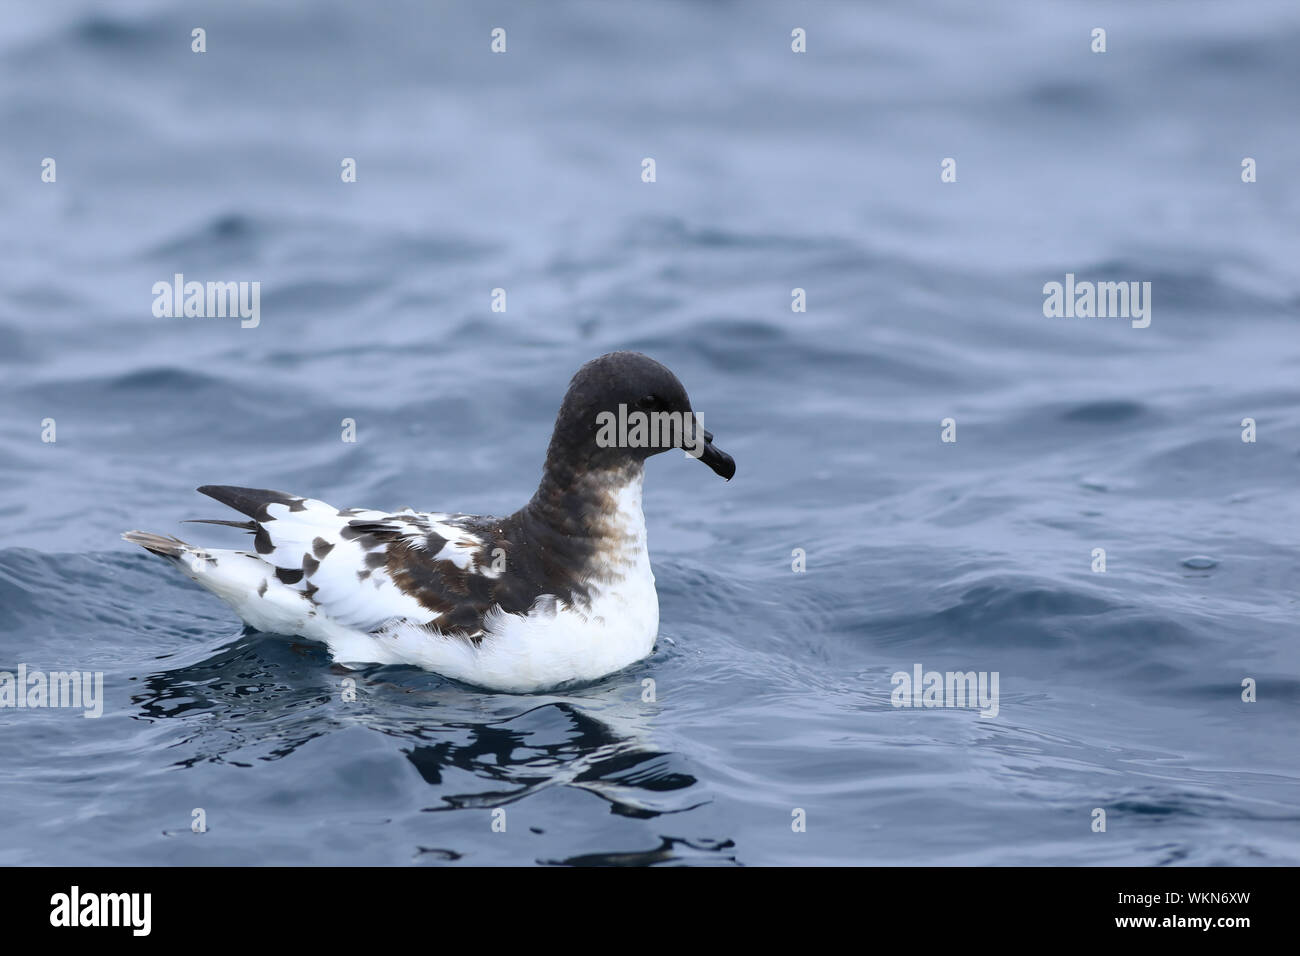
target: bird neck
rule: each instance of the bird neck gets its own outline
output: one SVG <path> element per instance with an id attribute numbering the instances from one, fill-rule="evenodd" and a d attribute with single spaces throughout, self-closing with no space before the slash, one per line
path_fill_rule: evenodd
<path id="1" fill-rule="evenodd" d="M 530 518 L 555 534 L 571 538 L 587 538 L 627 547 L 634 540 L 643 541 L 645 533 L 642 508 L 643 462 L 625 460 L 616 466 L 597 470 L 579 470 L 548 462 L 538 489 L 524 510 Z"/>

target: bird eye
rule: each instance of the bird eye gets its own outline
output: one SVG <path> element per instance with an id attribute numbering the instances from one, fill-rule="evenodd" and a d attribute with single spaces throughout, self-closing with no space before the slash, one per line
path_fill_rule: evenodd
<path id="1" fill-rule="evenodd" d="M 654 395 L 646 395 L 640 400 L 639 404 L 643 407 L 647 408 L 652 407 L 658 402 Z"/>

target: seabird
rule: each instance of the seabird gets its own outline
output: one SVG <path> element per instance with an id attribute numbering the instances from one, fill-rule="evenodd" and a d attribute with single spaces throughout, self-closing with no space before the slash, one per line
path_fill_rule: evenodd
<path id="1" fill-rule="evenodd" d="M 448 513 L 338 509 L 319 500 L 271 490 L 209 484 L 196 489 L 248 517 L 246 521 L 200 520 L 240 528 L 253 535 L 253 551 L 213 550 L 149 532 L 129 531 L 123 537 L 166 559 L 230 605 L 245 623 L 259 630 L 324 642 L 337 662 L 414 665 L 478 687 L 524 694 L 601 678 L 649 655 L 657 635 L 660 611 L 647 549 L 642 500 L 644 461 L 652 455 L 679 447 L 729 481 L 735 473 L 734 459 L 718 449 L 693 410 L 684 387 L 669 369 L 639 352 L 610 352 L 585 364 L 573 377 L 559 410 L 538 489 L 527 505 L 505 518 Z"/>

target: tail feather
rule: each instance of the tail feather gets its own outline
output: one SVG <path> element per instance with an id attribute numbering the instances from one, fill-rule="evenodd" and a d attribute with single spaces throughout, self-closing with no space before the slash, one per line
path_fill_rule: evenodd
<path id="1" fill-rule="evenodd" d="M 187 543 L 178 538 L 142 531 L 134 530 L 121 534 L 124 540 L 137 544 L 154 554 L 171 559 L 179 559 L 186 551 L 191 549 Z"/>
<path id="2" fill-rule="evenodd" d="M 241 551 L 208 549 L 194 546 L 178 538 L 143 531 L 128 531 L 121 537 L 171 561 L 187 576 L 229 604 L 246 623 L 260 630 L 288 634 L 302 634 L 317 610 L 304 593 L 287 586 L 277 574 L 277 569 L 256 555 Z"/>

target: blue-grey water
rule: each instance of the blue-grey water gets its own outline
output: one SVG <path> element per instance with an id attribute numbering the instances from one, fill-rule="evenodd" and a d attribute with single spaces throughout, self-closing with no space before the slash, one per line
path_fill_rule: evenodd
<path id="1" fill-rule="evenodd" d="M 1300 857 L 1297 588 L 1300 583 L 1300 126 L 1300 9 L 1293 3 L 793 3 L 141 2 L 7 5 L 0 33 L 0 668 L 103 672 L 103 716 L 67 709 L 0 708 L 0 864 L 516 864 L 580 862 L 722 864 L 1298 864 Z M 318 646 L 245 630 L 224 604 L 117 535 L 134 527 L 239 547 L 238 533 L 178 521 L 229 515 L 193 490 L 206 482 L 281 488 L 347 506 L 509 513 L 532 493 L 563 387 L 580 363 L 618 347 L 644 351 L 674 368 L 739 472 L 730 485 L 674 453 L 650 462 L 645 505 L 663 620 L 654 656 L 599 683 L 552 696 L 490 694 L 407 668 L 366 668 L 346 701 L 343 672 Z M 194 281 L 260 281 L 260 320 L 154 317 L 152 286 L 179 273 Z M 925 670 L 998 672 L 999 710 L 892 707 L 892 673 Z M 1044 284 L 1078 280 L 1151 282 L 1150 319 L 1044 317 Z M 506 29 L 506 53 L 491 52 L 493 27 Z"/>

